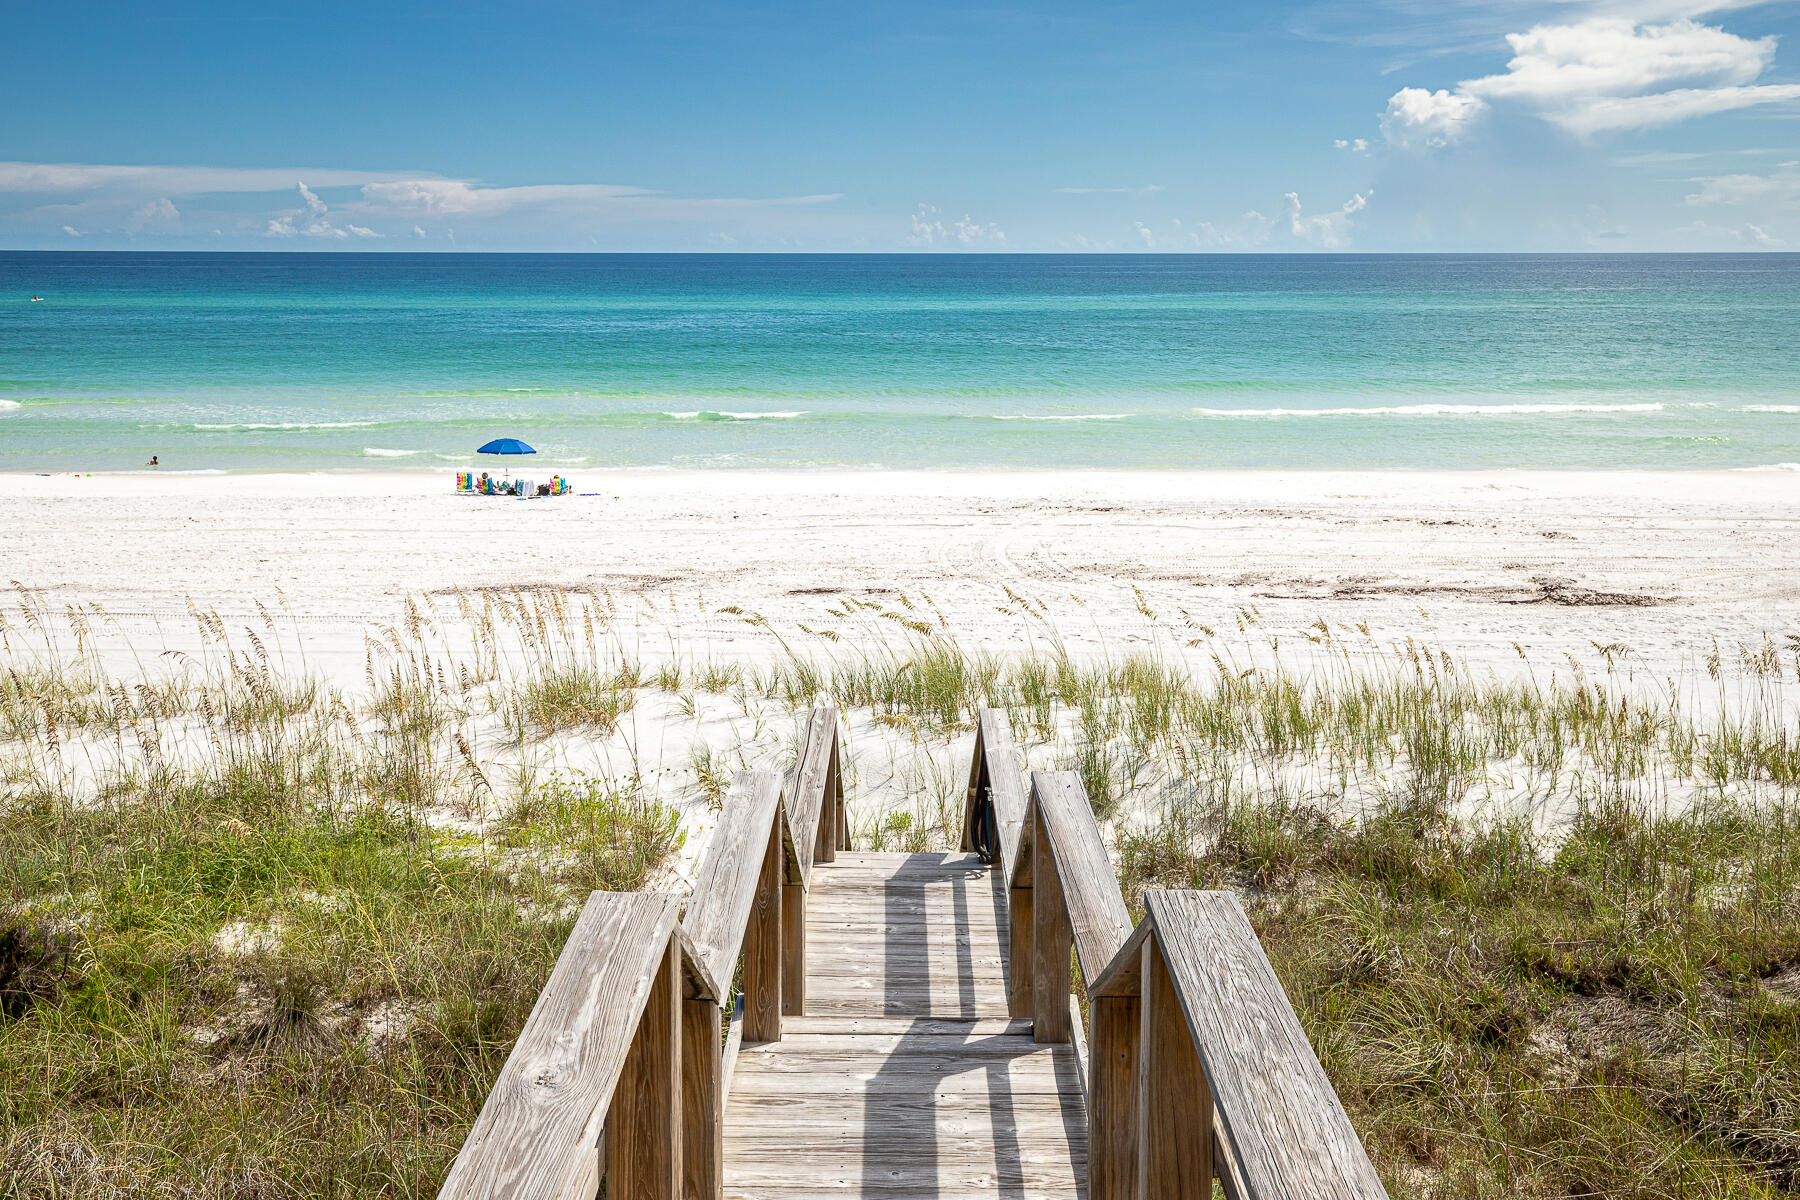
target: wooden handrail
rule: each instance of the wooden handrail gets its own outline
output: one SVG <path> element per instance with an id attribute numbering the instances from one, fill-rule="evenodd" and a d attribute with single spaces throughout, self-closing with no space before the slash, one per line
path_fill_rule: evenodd
<path id="1" fill-rule="evenodd" d="M 802 755 L 787 783 L 775 772 L 741 772 L 725 796 L 718 827 L 700 861 L 686 915 L 678 922 L 679 896 L 593 892 L 439 1195 L 441 1200 L 519 1197 L 592 1200 L 604 1175 L 609 1195 L 642 1200 L 717 1200 L 722 1194 L 722 1120 L 726 1090 L 721 1014 L 742 954 L 741 1020 L 733 1023 L 732 1040 L 778 1041 L 782 1016 L 804 1012 L 805 886 L 813 865 L 847 846 L 835 708 L 810 711 Z"/>
<path id="2" fill-rule="evenodd" d="M 653 1060 L 673 1052 L 667 1013 L 657 1000 L 682 993 L 681 962 L 696 963 L 675 921 L 680 898 L 673 895 L 595 892 L 589 897 L 553 971 L 439 1193 L 440 1199 L 593 1196 L 602 1168 L 598 1149 L 603 1123 L 613 1119 L 634 1129 L 679 1128 L 666 1111 L 660 1115 Z M 635 1139 L 609 1138 L 608 1153 L 630 1155 L 637 1148 Z M 658 1163 L 639 1160 L 623 1170 L 637 1178 L 655 1170 Z"/>
<path id="3" fill-rule="evenodd" d="M 1025 799 L 1012 862 L 1005 863 L 1010 921 L 1009 988 L 1014 1016 L 1031 1016 L 1037 1041 L 1066 1042 L 1079 1038 L 1079 1009 L 1069 1001 L 1071 949 L 1086 984 L 1089 1195 L 1095 1200 L 1210 1197 L 1215 1175 L 1229 1196 L 1260 1200 L 1385 1200 L 1386 1194 L 1243 911 L 1229 892 L 1146 892 L 1146 918 L 1134 928 L 1079 776 L 1065 772 L 1034 772 L 1027 792 L 1003 712 L 983 708 L 971 767 L 970 806 L 984 789 L 997 802 L 1004 789 Z"/>
<path id="4" fill-rule="evenodd" d="M 719 822 L 697 867 L 694 889 L 682 922 L 712 980 L 724 982 L 708 991 L 713 1000 L 723 1000 L 736 970 L 739 954 L 754 923 L 753 915 L 758 908 L 779 901 L 779 893 L 771 896 L 767 890 L 783 881 L 779 871 L 772 879 L 763 879 L 764 865 L 771 852 L 780 853 L 783 842 L 782 779 L 775 771 L 738 772 L 722 803 Z M 747 978 L 763 965 L 754 952 L 746 964 L 746 996 L 762 991 Z M 754 1023 L 755 1001 L 747 1001 L 746 1019 Z M 751 1033 L 751 1040 L 770 1040 Z"/>

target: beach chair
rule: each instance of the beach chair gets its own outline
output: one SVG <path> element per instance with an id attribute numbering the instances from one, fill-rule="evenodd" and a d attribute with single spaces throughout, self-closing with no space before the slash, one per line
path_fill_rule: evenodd
<path id="1" fill-rule="evenodd" d="M 471 473 L 459 472 L 456 475 L 456 488 L 458 492 L 472 492 L 474 488 L 474 480 Z"/>

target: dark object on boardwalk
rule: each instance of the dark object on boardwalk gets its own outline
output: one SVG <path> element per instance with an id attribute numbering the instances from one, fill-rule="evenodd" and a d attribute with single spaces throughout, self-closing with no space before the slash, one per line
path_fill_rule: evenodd
<path id="1" fill-rule="evenodd" d="M 499 438 L 491 441 L 478 448 L 478 453 L 500 455 L 523 455 L 536 453 L 534 448 L 520 440 L 512 438 Z"/>

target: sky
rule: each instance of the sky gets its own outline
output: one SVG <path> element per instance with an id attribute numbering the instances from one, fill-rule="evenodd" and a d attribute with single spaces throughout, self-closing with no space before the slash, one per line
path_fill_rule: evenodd
<path id="1" fill-rule="evenodd" d="M 1007 252 L 1800 251 L 1800 41 L 1800 0 L 1335 0 L 1196 3 L 709 3 L 308 1 L 274 6 L 168 0 L 119 4 L 12 4 L 0 44 L 0 248 L 194 250 Z"/>

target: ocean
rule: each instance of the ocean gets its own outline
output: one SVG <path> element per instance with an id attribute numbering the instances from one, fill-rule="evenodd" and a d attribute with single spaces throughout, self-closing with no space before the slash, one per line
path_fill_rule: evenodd
<path id="1" fill-rule="evenodd" d="M 136 470 L 154 453 L 166 470 L 449 469 L 477 463 L 474 447 L 495 436 L 520 437 L 540 449 L 531 467 L 996 468 L 1800 468 L 1800 255 L 1603 256 L 921 256 L 218 254 L 0 252 L 0 471 Z"/>

